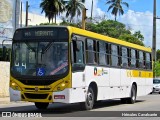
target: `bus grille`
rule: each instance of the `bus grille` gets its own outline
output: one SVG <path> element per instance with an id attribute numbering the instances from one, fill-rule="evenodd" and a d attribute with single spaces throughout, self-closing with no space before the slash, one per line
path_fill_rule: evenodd
<path id="1" fill-rule="evenodd" d="M 36 94 L 28 93 L 24 93 L 27 98 L 32 99 L 46 99 L 48 95 L 49 94 Z"/>
<path id="2" fill-rule="evenodd" d="M 40 88 L 38 89 L 43 91 L 46 90 L 46 91 L 52 89 L 50 88 Z M 25 90 L 31 91 L 35 91 L 35 88 L 25 88 Z"/>

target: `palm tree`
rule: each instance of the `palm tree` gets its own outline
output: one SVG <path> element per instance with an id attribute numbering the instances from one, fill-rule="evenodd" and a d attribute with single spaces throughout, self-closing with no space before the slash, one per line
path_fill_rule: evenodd
<path id="1" fill-rule="evenodd" d="M 115 22 L 116 20 L 118 12 L 120 14 L 118 15 L 123 15 L 124 13 L 124 9 L 123 11 L 122 5 L 126 6 L 128 9 L 129 5 L 129 4 L 125 2 L 124 2 L 121 0 L 107 0 L 106 4 L 110 4 L 110 5 L 107 12 L 111 9 L 112 9 L 111 15 L 112 13 L 115 17 Z"/>
<path id="2" fill-rule="evenodd" d="M 53 24 L 53 19 L 55 16 L 55 24 L 56 22 L 56 17 L 58 14 L 59 16 L 61 12 L 62 13 L 64 11 L 64 7 L 63 0 L 42 0 L 41 4 L 40 2 L 40 7 L 42 8 L 42 12 L 41 13 L 45 12 L 45 16 L 48 18 L 50 24 L 51 19 Z"/>
<path id="3" fill-rule="evenodd" d="M 72 21 L 73 17 L 75 17 L 77 14 L 77 17 L 81 15 L 81 12 L 85 7 L 83 3 L 86 1 L 84 0 L 69 0 L 66 5 L 65 7 L 66 9 L 66 17 L 69 17 L 70 15 L 70 23 Z"/>

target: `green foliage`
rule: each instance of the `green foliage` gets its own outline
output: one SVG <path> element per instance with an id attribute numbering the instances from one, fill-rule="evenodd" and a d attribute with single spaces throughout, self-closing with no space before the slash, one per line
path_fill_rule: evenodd
<path id="1" fill-rule="evenodd" d="M 134 36 L 139 39 L 139 40 L 144 41 L 144 38 L 140 31 L 136 31 L 133 35 Z"/>
<path id="2" fill-rule="evenodd" d="M 111 14 L 115 16 L 115 20 L 116 22 L 116 18 L 119 12 L 119 15 L 123 15 L 124 13 L 124 11 L 122 5 L 126 6 L 128 9 L 129 5 L 129 4 L 125 2 L 124 2 L 121 0 L 107 0 L 106 4 L 107 4 L 111 5 L 108 7 L 108 10 L 109 12 L 112 8 Z"/>
<path id="3" fill-rule="evenodd" d="M 55 23 L 40 23 L 40 25 L 58 25 Z"/>
<path id="4" fill-rule="evenodd" d="M 111 20 L 104 20 L 101 22 L 97 23 L 87 22 L 86 25 L 86 30 L 101 34 L 111 37 L 123 40 L 129 42 L 143 46 L 144 46 L 143 40 L 144 38 L 140 31 L 136 32 L 132 35 L 130 31 L 127 29 L 126 28 L 125 24 L 115 21 Z M 69 26 L 71 26 L 81 28 L 81 22 L 77 23 L 72 23 L 65 21 L 65 19 L 62 20 L 64 21 L 60 23 L 60 25 Z M 42 23 L 44 24 L 40 24 L 43 25 L 52 25 L 48 23 Z"/>
<path id="5" fill-rule="evenodd" d="M 155 63 L 155 68 L 153 70 L 155 74 L 156 77 L 160 77 L 160 62 L 158 61 L 156 62 Z"/>
<path id="6" fill-rule="evenodd" d="M 136 32 L 132 35 L 130 31 L 126 29 L 126 26 L 122 23 L 116 21 L 110 20 L 105 20 L 101 22 L 96 24 L 92 23 L 86 23 L 86 29 L 90 31 L 105 35 L 111 37 L 123 40 L 129 42 L 143 46 L 144 46 L 144 44 L 142 40 L 142 38 L 144 38 L 140 31 Z"/>
<path id="7" fill-rule="evenodd" d="M 135 37 L 135 36 L 128 34 L 124 34 L 120 36 L 119 39 L 132 43 L 137 44 L 143 46 L 144 46 L 144 43 L 140 40 Z"/>
<path id="8" fill-rule="evenodd" d="M 42 9 L 42 14 L 44 12 L 46 17 L 48 18 L 50 24 L 51 19 L 53 24 L 53 19 L 55 16 L 55 24 L 56 22 L 56 16 L 63 12 L 64 10 L 64 5 L 61 0 L 42 0 L 41 4 L 40 2 L 40 6 Z"/>
<path id="9" fill-rule="evenodd" d="M 82 4 L 86 1 L 84 0 L 69 0 L 66 5 L 65 7 L 66 11 L 66 17 L 69 17 L 70 15 L 70 23 L 72 21 L 73 17 L 77 16 L 75 15 L 80 16 L 81 14 L 81 10 L 82 12 L 83 8 L 85 8 L 84 4 Z"/>
<path id="10" fill-rule="evenodd" d="M 156 53 L 157 59 L 159 62 L 160 60 L 160 50 L 158 49 Z"/>

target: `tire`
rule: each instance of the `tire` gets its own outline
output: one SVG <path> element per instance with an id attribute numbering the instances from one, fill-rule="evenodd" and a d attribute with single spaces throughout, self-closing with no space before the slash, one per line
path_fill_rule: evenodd
<path id="1" fill-rule="evenodd" d="M 46 109 L 48 107 L 49 103 L 37 102 L 35 102 L 35 104 L 36 108 L 41 109 Z"/>
<path id="2" fill-rule="evenodd" d="M 94 102 L 94 100 L 95 98 L 93 89 L 90 87 L 88 88 L 90 89 L 88 89 L 85 102 L 81 103 L 81 106 L 83 110 L 91 110 L 93 108 L 95 100 Z"/>
<path id="3" fill-rule="evenodd" d="M 122 104 L 126 104 L 128 100 L 127 98 L 122 98 L 120 99 Z"/>
<path id="4" fill-rule="evenodd" d="M 132 85 L 131 91 L 131 95 L 129 99 L 128 97 L 128 103 L 130 104 L 134 104 L 136 101 L 136 97 L 137 93 L 136 86 L 134 85 Z"/>

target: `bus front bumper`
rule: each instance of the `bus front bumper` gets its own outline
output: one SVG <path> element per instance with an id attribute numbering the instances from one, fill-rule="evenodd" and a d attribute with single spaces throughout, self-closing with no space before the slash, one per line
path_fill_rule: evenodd
<path id="1" fill-rule="evenodd" d="M 66 89 L 66 90 L 58 92 L 26 92 L 15 90 L 10 87 L 9 89 L 10 93 L 10 100 L 11 102 L 16 101 L 20 101 L 35 102 L 48 102 L 50 103 L 54 102 L 69 103 L 69 90 Z"/>

